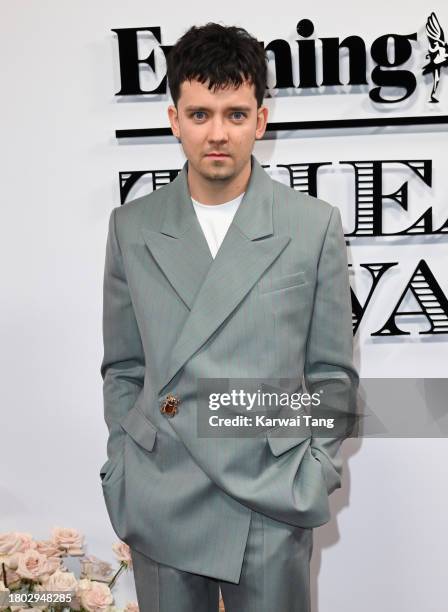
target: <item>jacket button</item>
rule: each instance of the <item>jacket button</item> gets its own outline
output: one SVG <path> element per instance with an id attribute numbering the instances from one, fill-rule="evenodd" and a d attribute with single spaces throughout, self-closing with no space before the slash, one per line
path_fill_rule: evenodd
<path id="1" fill-rule="evenodd" d="M 160 410 L 161 413 L 167 416 L 172 417 L 177 413 L 180 400 L 178 397 L 169 393 L 163 401 Z"/>

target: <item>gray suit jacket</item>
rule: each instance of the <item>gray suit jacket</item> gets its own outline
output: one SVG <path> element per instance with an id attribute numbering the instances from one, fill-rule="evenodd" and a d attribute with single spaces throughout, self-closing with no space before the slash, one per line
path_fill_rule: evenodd
<path id="1" fill-rule="evenodd" d="M 279 521 L 306 528 L 322 525 L 330 519 L 328 495 L 340 486 L 341 462 L 338 451 L 342 438 L 315 438 L 311 428 L 300 428 L 301 435 L 284 437 L 280 426 L 256 437 L 222 438 L 198 437 L 196 387 L 198 378 L 238 378 L 295 379 L 299 390 L 303 378 L 310 393 L 330 381 L 339 385 L 334 409 L 342 414 L 351 410 L 359 378 L 352 361 L 352 324 L 346 250 L 339 209 L 273 180 L 252 156 L 252 170 L 248 188 L 215 259 L 211 255 L 193 207 L 188 188 L 187 163 L 174 181 L 154 192 L 113 209 L 109 221 L 104 280 L 103 327 L 104 355 L 101 367 L 104 397 L 104 414 L 109 432 L 107 461 L 101 469 L 102 488 L 111 523 L 118 537 L 154 560 L 184 570 L 235 582 L 239 579 L 252 509 Z M 169 418 L 159 407 L 169 393 L 181 399 L 177 414 Z"/>

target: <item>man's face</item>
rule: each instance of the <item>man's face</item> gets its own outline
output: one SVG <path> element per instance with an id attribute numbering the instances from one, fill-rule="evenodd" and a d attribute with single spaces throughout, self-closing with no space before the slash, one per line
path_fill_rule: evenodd
<path id="1" fill-rule="evenodd" d="M 202 84 L 196 80 L 182 82 L 177 108 L 169 106 L 168 113 L 173 133 L 180 140 L 191 170 L 206 180 L 215 181 L 232 181 L 249 163 L 255 140 L 262 137 L 266 128 L 268 109 L 263 106 L 257 108 L 254 85 L 244 81 L 240 87 L 221 88 L 213 92 L 208 89 L 207 84 Z"/>

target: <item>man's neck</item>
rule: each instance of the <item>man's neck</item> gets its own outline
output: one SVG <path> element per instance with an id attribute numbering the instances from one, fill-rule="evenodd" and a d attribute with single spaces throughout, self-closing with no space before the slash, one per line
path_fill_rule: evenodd
<path id="1" fill-rule="evenodd" d="M 205 179 L 196 173 L 189 164 L 188 171 L 188 184 L 191 197 L 195 200 L 203 204 L 214 205 L 218 205 L 235 199 L 245 191 L 250 178 L 251 168 L 251 161 L 249 160 L 247 166 L 241 171 L 239 175 L 228 182 L 223 180 L 209 180 Z"/>

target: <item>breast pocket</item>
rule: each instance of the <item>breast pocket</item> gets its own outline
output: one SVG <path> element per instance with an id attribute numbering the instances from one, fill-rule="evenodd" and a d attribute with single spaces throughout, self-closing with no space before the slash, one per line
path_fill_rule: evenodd
<path id="1" fill-rule="evenodd" d="M 305 272 L 302 271 L 286 275 L 263 278 L 259 283 L 259 291 L 261 294 L 268 293 L 284 289 L 296 287 L 307 284 Z"/>

